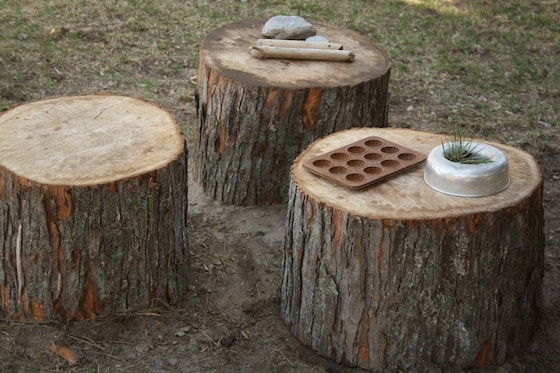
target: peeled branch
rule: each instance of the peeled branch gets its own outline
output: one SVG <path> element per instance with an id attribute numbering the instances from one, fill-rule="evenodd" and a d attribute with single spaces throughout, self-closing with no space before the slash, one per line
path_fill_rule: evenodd
<path id="1" fill-rule="evenodd" d="M 269 46 L 253 46 L 249 48 L 249 52 L 252 57 L 263 59 L 284 59 L 307 60 L 337 61 L 342 62 L 353 62 L 355 58 L 355 54 L 351 51 L 323 49 L 301 48 L 275 47 Z"/>
<path id="2" fill-rule="evenodd" d="M 275 39 L 257 39 L 257 45 L 260 46 L 284 47 L 291 48 L 300 48 L 319 49 L 343 50 L 343 45 L 339 43 L 334 43 L 326 41 L 325 42 L 293 40 Z"/>

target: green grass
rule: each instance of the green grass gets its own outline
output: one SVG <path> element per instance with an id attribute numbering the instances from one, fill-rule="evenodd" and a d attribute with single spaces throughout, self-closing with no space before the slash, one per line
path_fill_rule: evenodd
<path id="1" fill-rule="evenodd" d="M 138 0 L 116 1 L 23 1 L 5 0 L 0 20 L 3 26 L 0 37 L 0 111 L 22 102 L 58 95 L 105 92 L 130 95 L 152 100 L 170 110 L 189 127 L 193 121 L 192 107 L 185 113 L 193 95 L 192 79 L 196 74 L 200 41 L 213 29 L 236 20 L 253 17 L 268 17 L 279 14 L 300 15 L 312 22 L 327 22 L 357 31 L 369 37 L 388 52 L 392 63 L 390 90 L 390 125 L 450 133 L 458 125 L 474 135 L 523 147 L 535 154 L 552 149 L 558 149 L 560 100 L 558 59 L 560 55 L 560 3 L 553 1 L 471 1 L 465 2 L 436 0 L 380 1 L 324 1 L 320 0 L 260 1 L 210 1 Z"/>

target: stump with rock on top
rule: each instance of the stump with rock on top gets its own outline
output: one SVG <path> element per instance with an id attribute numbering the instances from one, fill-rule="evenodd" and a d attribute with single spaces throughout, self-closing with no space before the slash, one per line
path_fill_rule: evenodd
<path id="1" fill-rule="evenodd" d="M 0 246 L 2 253 L 0 260 L 0 307 L 13 318 L 38 320 L 59 319 L 65 320 L 90 318 L 98 315 L 132 310 L 147 306 L 151 302 L 174 304 L 186 300 L 188 265 L 187 235 L 187 160 L 185 141 L 176 122 L 166 111 L 144 101 L 123 96 L 91 95 L 51 98 L 14 107 L 0 116 Z"/>
<path id="2" fill-rule="evenodd" d="M 207 35 L 201 43 L 197 89 L 198 123 L 193 152 L 193 176 L 207 194 L 215 200 L 234 205 L 270 205 L 285 202 L 287 198 L 289 171 L 294 158 L 312 141 L 335 131 L 352 127 L 384 127 L 387 123 L 388 89 L 390 64 L 385 53 L 364 36 L 352 31 L 321 23 L 314 24 L 318 34 L 326 36 L 330 41 L 343 44 L 344 48 L 356 54 L 353 63 L 308 60 L 260 59 L 251 56 L 248 49 L 263 37 L 261 33 L 265 20 L 251 19 L 223 26 Z"/>

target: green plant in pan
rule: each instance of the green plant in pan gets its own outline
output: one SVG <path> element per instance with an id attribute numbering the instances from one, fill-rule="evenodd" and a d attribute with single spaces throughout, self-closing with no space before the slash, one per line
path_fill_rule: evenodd
<path id="1" fill-rule="evenodd" d="M 480 144 L 472 141 L 465 140 L 460 131 L 460 129 L 456 129 L 452 140 L 446 143 L 442 142 L 442 147 L 444 156 L 448 161 L 464 164 L 483 164 L 492 162 L 492 159 L 484 155 L 480 154 Z"/>

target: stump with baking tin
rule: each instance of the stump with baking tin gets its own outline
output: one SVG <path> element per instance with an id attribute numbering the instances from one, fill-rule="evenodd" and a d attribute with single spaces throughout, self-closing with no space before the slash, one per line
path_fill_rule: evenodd
<path id="1" fill-rule="evenodd" d="M 387 122 L 388 88 L 390 65 L 386 54 L 365 37 L 355 32 L 324 24 L 314 24 L 318 33 L 354 52 L 355 62 L 342 62 L 274 59 L 266 60 L 251 57 L 248 50 L 262 37 L 261 30 L 266 20 L 246 20 L 221 27 L 208 35 L 201 43 L 197 90 L 199 123 L 193 150 L 194 177 L 209 196 L 224 203 L 238 205 L 269 205 L 285 202 L 287 198 L 289 171 L 294 158 L 312 141 L 333 132 L 352 127 L 385 127 Z"/>
<path id="2" fill-rule="evenodd" d="M 178 125 L 166 111 L 141 100 L 119 96 L 90 95 L 47 99 L 15 107 L 0 116 L 0 247 L 2 251 L 0 262 L 0 307 L 14 318 L 41 321 L 51 319 L 82 319 L 113 312 L 123 312 L 147 306 L 151 300 L 173 305 L 185 299 L 187 288 L 188 261 L 186 208 L 187 204 L 187 159 L 185 142 Z"/>
<path id="3" fill-rule="evenodd" d="M 423 164 L 367 188 L 355 190 L 339 185 L 308 171 L 304 163 L 340 147 L 369 136 L 377 136 L 425 154 L 440 144 L 443 136 L 403 129 L 351 129 L 328 136 L 314 143 L 297 158 L 293 166 L 288 205 L 288 218 L 284 250 L 282 289 L 282 313 L 293 334 L 303 343 L 323 355 L 339 362 L 375 371 L 422 371 L 430 366 L 471 368 L 500 363 L 524 347 L 535 330 L 542 305 L 543 243 L 542 179 L 538 165 L 530 155 L 512 147 L 494 144 L 509 157 L 511 184 L 504 192 L 481 198 L 455 197 L 440 193 L 427 186 L 423 179 Z M 366 148 L 364 155 L 376 152 Z"/>

